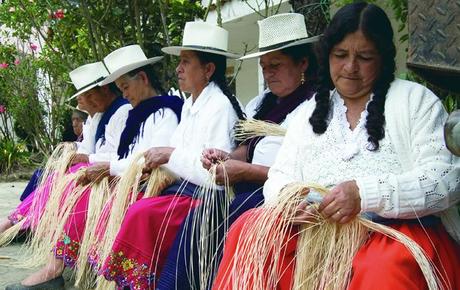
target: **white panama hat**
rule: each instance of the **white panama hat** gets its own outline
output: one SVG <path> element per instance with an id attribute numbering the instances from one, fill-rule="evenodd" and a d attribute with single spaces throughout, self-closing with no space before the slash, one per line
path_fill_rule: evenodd
<path id="1" fill-rule="evenodd" d="M 251 54 L 246 55 L 240 58 L 240 60 L 258 57 L 273 51 L 280 50 L 285 48 L 318 41 L 320 36 L 309 37 L 306 28 L 303 15 L 296 13 L 283 13 L 268 17 L 262 20 L 258 21 L 259 29 L 259 51 Z"/>
<path id="2" fill-rule="evenodd" d="M 102 62 L 96 62 L 80 66 L 69 73 L 70 78 L 77 91 L 75 94 L 71 96 L 68 100 L 70 100 L 87 91 L 97 86 L 100 86 L 102 81 L 110 74 Z"/>
<path id="3" fill-rule="evenodd" d="M 182 50 L 188 50 L 201 51 L 225 56 L 229 58 L 238 58 L 239 55 L 229 52 L 228 51 L 228 31 L 218 26 L 204 22 L 188 22 L 185 24 L 182 41 L 182 46 L 173 46 L 161 48 L 164 53 L 178 56 Z"/>
<path id="4" fill-rule="evenodd" d="M 161 60 L 164 56 L 159 56 L 148 58 L 146 56 L 139 45 L 130 45 L 118 49 L 112 52 L 105 57 L 103 61 L 107 68 L 110 74 L 101 84 L 104 85 L 108 84 L 114 81 L 123 75 L 133 70 L 146 65 L 155 63 Z"/>

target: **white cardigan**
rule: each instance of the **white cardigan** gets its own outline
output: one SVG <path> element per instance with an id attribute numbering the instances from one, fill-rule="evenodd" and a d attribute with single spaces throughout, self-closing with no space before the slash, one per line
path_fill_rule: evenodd
<path id="1" fill-rule="evenodd" d="M 423 86 L 409 81 L 395 80 L 390 87 L 385 104 L 386 136 L 390 141 L 397 154 L 402 171 L 401 174 L 372 175 L 372 172 L 356 179 L 360 192 L 362 212 L 374 212 L 381 216 L 389 218 L 412 218 L 435 214 L 440 216 L 447 230 L 456 240 L 460 242 L 460 218 L 455 205 L 460 199 L 460 161 L 447 150 L 443 138 L 443 128 L 447 115 L 441 102 L 432 92 Z M 305 108 L 302 114 L 298 114 L 296 118 L 291 124 L 275 164 L 270 170 L 269 177 L 264 187 L 264 192 L 266 203 L 274 203 L 281 188 L 292 181 L 300 181 L 303 177 L 295 172 L 302 170 L 296 167 L 303 166 L 302 160 L 295 160 L 296 156 L 292 156 L 292 152 L 297 152 L 301 143 L 298 139 L 315 137 L 307 133 L 312 131 L 308 120 L 315 107 L 315 102 L 313 98 Z M 385 206 L 391 203 L 391 207 Z"/>

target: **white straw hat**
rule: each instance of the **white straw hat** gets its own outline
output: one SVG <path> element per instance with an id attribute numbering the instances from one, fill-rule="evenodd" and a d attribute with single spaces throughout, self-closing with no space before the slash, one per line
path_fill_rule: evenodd
<path id="1" fill-rule="evenodd" d="M 77 68 L 69 73 L 70 78 L 77 91 L 78 92 L 73 95 L 68 99 L 70 100 L 83 93 L 97 86 L 100 86 L 102 81 L 107 77 L 109 73 L 106 68 L 102 62 L 96 62 L 81 66 Z"/>
<path id="2" fill-rule="evenodd" d="M 133 70 L 146 65 L 155 63 L 159 61 L 164 57 L 158 56 L 150 58 L 147 58 L 139 45 L 130 45 L 118 49 L 112 52 L 105 57 L 103 61 L 107 68 L 110 74 L 102 83 L 103 86 L 114 81 L 123 75 Z"/>
<path id="3" fill-rule="evenodd" d="M 303 15 L 296 13 L 283 13 L 271 16 L 258 22 L 259 28 L 259 51 L 251 54 L 246 55 L 240 58 L 240 60 L 257 57 L 273 51 L 280 50 L 285 48 L 318 41 L 319 36 L 309 37 L 306 28 Z"/>
<path id="4" fill-rule="evenodd" d="M 201 51 L 225 56 L 229 58 L 238 58 L 240 55 L 228 52 L 228 31 L 222 28 L 212 24 L 204 22 L 188 22 L 185 24 L 182 41 L 182 46 L 171 46 L 162 48 L 162 51 L 167 54 L 176 55 L 180 55 L 180 51 L 185 50 Z"/>

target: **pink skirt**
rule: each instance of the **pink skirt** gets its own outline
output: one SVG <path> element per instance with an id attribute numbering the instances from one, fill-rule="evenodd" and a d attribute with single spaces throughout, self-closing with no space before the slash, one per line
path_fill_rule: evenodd
<path id="1" fill-rule="evenodd" d="M 129 208 L 113 246 L 111 254 L 103 264 L 99 272 L 108 280 L 114 280 L 120 287 L 129 286 L 133 289 L 155 289 L 156 274 L 160 273 L 178 231 L 191 209 L 198 205 L 199 201 L 188 196 L 180 195 L 168 195 L 142 199 L 135 203 Z"/>
<path id="2" fill-rule="evenodd" d="M 22 229 L 29 229 L 33 225 L 37 225 L 42 215 L 49 197 L 50 191 L 52 184 L 53 180 L 53 176 L 50 176 L 47 180 L 43 188 L 38 188 L 31 193 L 26 199 L 19 204 L 16 208 L 7 218 L 14 223 L 14 224 L 25 219 L 26 219 Z M 90 165 L 86 163 L 78 163 L 69 168 L 68 171 L 69 173 L 73 173 L 79 170 L 81 168 Z"/>

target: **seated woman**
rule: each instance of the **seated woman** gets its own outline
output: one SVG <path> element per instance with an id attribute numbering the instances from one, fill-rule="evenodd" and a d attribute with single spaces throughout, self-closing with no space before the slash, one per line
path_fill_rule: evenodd
<path id="1" fill-rule="evenodd" d="M 221 28 L 204 22 L 188 22 L 185 27 L 182 46 L 162 48 L 164 52 L 180 56 L 180 62 L 176 69 L 180 90 L 192 94 L 184 103 L 180 124 L 175 131 L 168 147 L 154 147 L 145 152 L 146 172 L 163 165 L 179 177 L 177 182 L 162 192 L 160 196 L 141 199 L 129 207 L 111 250 L 111 254 L 103 262 L 99 272 L 108 280 L 114 280 L 119 287 L 128 287 L 132 289 L 155 289 L 156 276 L 163 266 L 165 258 L 179 228 L 190 209 L 200 202 L 200 198 L 194 195 L 195 188 L 206 183 L 209 174 L 201 165 L 200 158 L 204 148 L 211 147 L 230 152 L 234 147 L 231 137 L 231 131 L 238 118 L 243 118 L 243 114 L 237 100 L 230 92 L 227 86 L 225 76 L 227 57 L 236 57 L 227 51 L 228 32 Z"/>
<path id="2" fill-rule="evenodd" d="M 117 97 L 112 88 L 105 86 L 99 87 L 100 80 L 108 75 L 107 68 L 100 62 L 83 65 L 69 73 L 72 82 L 78 91 L 70 98 L 77 97 L 78 104 L 86 108 L 90 113 L 89 124 L 84 127 L 88 132 L 85 139 L 78 145 L 77 153 L 71 164 L 75 165 L 68 170 L 73 173 L 79 168 L 87 165 L 88 160 L 98 161 L 110 160 L 116 152 L 121 132 L 120 127 L 124 125 L 128 112 L 131 107 L 123 100 Z M 48 191 L 49 191 L 51 180 L 47 180 L 45 188 L 42 190 L 34 190 L 18 206 L 8 217 L 8 221 L 3 222 L 0 228 L 1 232 L 9 228 L 21 220 L 27 218 L 27 223 L 22 227 L 25 229 L 29 228 L 31 221 L 37 223 L 42 212 L 37 212 L 31 213 L 30 211 L 37 195 L 41 199 L 41 203 L 46 203 Z M 42 205 L 37 208 L 43 208 Z"/>
<path id="3" fill-rule="evenodd" d="M 376 222 L 382 223 L 408 236 L 420 246 L 438 270 L 442 289 L 458 289 L 460 285 L 460 248 L 449 233 L 459 241 L 459 229 L 452 228 L 452 221 L 458 221 L 459 217 L 454 206 L 459 199 L 459 160 L 448 152 L 443 141 L 443 125 L 447 115 L 440 100 L 428 89 L 418 84 L 394 78 L 395 64 L 395 49 L 390 21 L 382 9 L 374 5 L 361 2 L 345 6 L 336 13 L 320 41 L 319 75 L 320 83 L 315 99 L 302 109 L 291 123 L 274 165 L 270 169 L 264 188 L 265 212 L 278 203 L 280 190 L 291 182 L 314 182 L 333 188 L 319 205 L 318 211 L 323 217 L 342 224 L 347 223 L 361 213 L 366 213 Z M 424 275 L 411 253 L 403 244 L 381 233 L 373 232 L 359 249 L 354 257 L 349 281 L 345 281 L 348 289 L 428 289 Z M 285 239 L 286 243 L 280 253 L 269 253 L 267 265 L 276 258 L 277 270 L 264 268 L 265 281 L 278 289 L 293 289 L 298 226 L 315 219 L 315 213 L 302 201 L 295 212 L 293 229 Z M 233 262 L 247 254 L 241 246 L 249 232 L 259 231 L 254 226 L 254 216 L 248 212 L 235 222 L 228 237 L 214 289 L 232 289 L 241 271 L 247 271 L 241 263 L 237 268 Z M 254 289 L 250 282 L 246 289 Z"/>
<path id="4" fill-rule="evenodd" d="M 314 92 L 313 82 L 316 76 L 316 60 L 311 45 L 318 37 L 308 37 L 303 15 L 294 13 L 287 13 L 269 17 L 259 22 L 260 31 L 259 36 L 259 51 L 241 58 L 245 59 L 259 57 L 264 79 L 268 86 L 268 90 L 252 100 L 246 107 L 247 116 L 255 119 L 269 121 L 287 127 L 288 121 L 297 110 L 299 105 L 310 99 Z M 282 137 L 267 137 L 263 138 L 254 138 L 240 145 L 230 153 L 214 148 L 204 150 L 202 158 L 203 167 L 208 169 L 218 160 L 226 160 L 221 164 L 217 166 L 217 184 L 224 184 L 225 177 L 230 185 L 234 186 L 235 197 L 229 206 L 228 216 L 223 216 L 217 209 L 218 221 L 215 227 L 218 235 L 216 243 L 220 243 L 224 235 L 222 223 L 227 221 L 229 225 L 244 212 L 263 203 L 262 187 L 267 177 L 267 173 L 274 160 L 282 141 Z M 192 217 L 193 211 L 182 227 L 169 254 L 165 268 L 161 274 L 157 289 L 207 289 L 206 285 L 200 284 L 198 255 L 208 255 L 216 258 L 216 265 L 222 253 L 219 247 L 216 253 L 199 251 L 199 246 L 192 230 L 197 218 Z M 263 49 L 270 46 L 277 48 L 269 50 Z M 214 275 L 210 274 L 209 279 L 210 285 Z M 209 272 L 213 273 L 218 269 L 214 269 Z M 197 209 L 197 216 L 201 210 Z"/>
<path id="5" fill-rule="evenodd" d="M 83 129 L 88 116 L 88 114 L 82 110 L 86 109 L 83 105 L 83 109 L 77 109 L 73 110 L 71 117 L 71 123 L 73 131 L 73 135 L 70 141 L 74 141 L 78 149 L 83 139 Z M 35 190 L 39 183 L 43 168 L 37 168 L 34 172 L 27 185 L 20 197 L 20 201 L 23 201 L 28 196 Z M 63 139 L 64 142 L 69 140 Z M 0 233 L 2 231 L 0 225 Z"/>
<path id="6" fill-rule="evenodd" d="M 89 64 L 80 67 L 70 73 L 70 77 L 77 88 L 81 88 L 77 94 L 81 94 L 94 101 L 96 111 L 105 113 L 95 116 L 92 120 L 91 127 L 95 133 L 95 138 L 90 137 L 84 145 L 79 147 L 73 166 L 69 168 L 68 172 L 74 172 L 80 168 L 87 167 L 91 163 L 111 160 L 116 154 L 121 134 L 128 116 L 128 112 L 132 107 L 124 100 L 113 93 L 107 85 L 101 85 L 101 79 L 107 77 L 108 73 L 102 62 Z M 55 259 L 53 256 L 48 264 L 38 271 L 28 277 L 20 283 L 8 286 L 7 289 L 35 289 L 35 287 L 60 289 L 64 287 L 64 283 L 61 275 L 63 268 L 63 263 L 61 259 Z M 44 189 L 43 192 L 36 191 L 32 194 L 18 207 L 13 216 L 18 216 L 29 219 L 33 222 L 33 226 L 41 222 L 41 213 L 31 210 L 31 206 L 35 198 L 42 198 L 46 193 Z M 74 180 L 66 186 L 66 192 L 72 190 L 75 186 Z M 91 148 L 93 143 L 95 149 Z M 61 196 L 65 196 L 64 192 Z"/>

